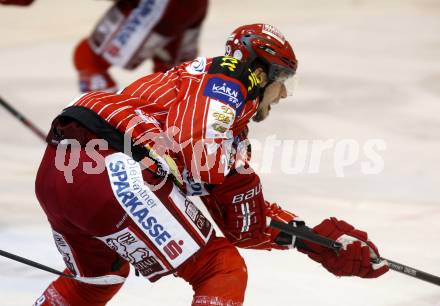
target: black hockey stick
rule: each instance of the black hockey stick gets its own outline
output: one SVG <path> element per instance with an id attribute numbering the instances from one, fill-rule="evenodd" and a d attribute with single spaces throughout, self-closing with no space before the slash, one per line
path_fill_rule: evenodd
<path id="1" fill-rule="evenodd" d="M 74 278 L 74 276 L 72 275 L 66 274 L 62 272 L 49 267 L 33 261 L 19 256 L 2 250 L 0 250 L 0 255 L 5 257 L 19 262 L 39 269 L 55 274 L 61 276 L 69 278 Z"/>
<path id="2" fill-rule="evenodd" d="M 2 256 L 13 260 L 51 273 L 78 281 L 90 284 L 99 285 L 106 285 L 119 284 L 124 282 L 125 278 L 121 276 L 117 275 L 107 275 L 95 277 L 83 277 L 75 275 L 70 275 L 57 270 L 52 268 L 36 262 L 14 254 L 7 252 L 3 250 L 0 250 L 0 256 Z"/>
<path id="3" fill-rule="evenodd" d="M 46 138 L 45 134 L 30 121 L 15 109 L 1 97 L 0 98 L 0 104 L 9 112 L 16 118 L 19 120 L 26 126 L 30 129 L 45 142 L 46 142 Z"/>
<path id="4" fill-rule="evenodd" d="M 319 235 L 312 232 L 312 230 L 306 226 L 296 227 L 278 221 L 272 220 L 270 224 L 271 227 L 278 229 L 283 232 L 297 237 L 301 239 L 313 242 L 320 245 L 331 249 L 337 252 L 342 248 L 342 244 L 338 242 Z M 440 277 L 430 274 L 408 266 L 402 264 L 382 257 L 374 260 L 374 263 L 377 263 L 381 261 L 386 261 L 390 269 L 421 280 L 440 286 Z"/>

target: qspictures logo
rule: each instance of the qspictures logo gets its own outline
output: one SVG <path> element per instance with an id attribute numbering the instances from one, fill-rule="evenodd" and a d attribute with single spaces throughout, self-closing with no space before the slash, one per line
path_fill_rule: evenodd
<path id="1" fill-rule="evenodd" d="M 159 135 L 146 135 L 147 138 L 153 137 L 164 141 L 157 144 L 162 149 L 166 147 L 171 152 L 177 154 L 182 151 L 188 146 L 192 146 L 192 159 L 188 169 L 186 182 L 201 183 L 196 177 L 200 171 L 220 171 L 220 168 L 213 170 L 214 164 L 202 163 L 203 151 L 213 155 L 217 150 L 222 150 L 222 155 L 235 163 L 221 164 L 227 168 L 235 167 L 238 172 L 247 171 L 242 167 L 243 157 L 237 158 L 236 154 L 244 151 L 240 149 L 242 143 L 246 149 L 251 142 L 253 158 L 248 160 L 253 170 L 260 174 L 269 174 L 279 170 L 283 173 L 289 175 L 313 175 L 325 172 L 339 178 L 345 178 L 348 172 L 355 172 L 361 175 L 377 175 L 383 172 L 385 168 L 385 160 L 383 155 L 387 149 L 386 139 L 376 138 L 362 140 L 344 138 L 340 139 L 280 139 L 274 134 L 262 139 L 247 139 L 234 141 L 224 141 L 223 145 L 219 144 L 210 151 L 203 139 L 196 142 L 176 143 L 173 136 L 179 133 L 179 129 L 175 127 L 171 133 L 164 132 Z M 73 171 L 79 167 L 87 174 L 102 174 L 105 170 L 104 158 L 100 152 L 109 148 L 107 142 L 102 139 L 93 139 L 83 148 L 77 140 L 72 139 L 67 142 L 60 143 L 57 148 L 55 160 L 55 165 L 58 170 L 63 172 L 66 182 L 73 183 L 74 179 Z M 160 159 L 161 171 L 165 173 L 161 185 L 167 179 L 172 170 L 165 160 Z M 128 156 L 133 156 L 128 143 L 124 148 L 124 153 Z M 85 153 L 92 161 L 82 161 L 81 155 Z M 163 185 L 151 186 L 155 191 Z M 152 147 L 150 151 L 160 153 L 156 148 Z M 147 162 L 142 162 L 142 167 L 148 166 Z M 216 135 L 223 135 L 219 130 Z"/>

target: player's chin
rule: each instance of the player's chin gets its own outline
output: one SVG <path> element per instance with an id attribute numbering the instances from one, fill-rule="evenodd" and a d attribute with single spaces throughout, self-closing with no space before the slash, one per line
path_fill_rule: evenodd
<path id="1" fill-rule="evenodd" d="M 256 122 L 260 122 L 267 118 L 269 114 L 270 107 L 266 109 L 264 109 L 258 110 L 256 114 L 253 116 L 252 120 Z"/>

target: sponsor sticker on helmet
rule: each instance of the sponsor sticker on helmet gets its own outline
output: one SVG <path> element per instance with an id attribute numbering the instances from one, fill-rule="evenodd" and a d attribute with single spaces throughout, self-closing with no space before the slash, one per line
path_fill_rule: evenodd
<path id="1" fill-rule="evenodd" d="M 234 51 L 233 56 L 235 58 L 239 60 L 241 60 L 243 57 L 243 53 L 239 50 L 238 49 Z"/>
<path id="2" fill-rule="evenodd" d="M 277 40 L 281 43 L 283 44 L 285 43 L 285 39 L 283 34 L 276 28 L 273 26 L 266 24 L 264 24 L 261 32 L 272 37 Z"/>

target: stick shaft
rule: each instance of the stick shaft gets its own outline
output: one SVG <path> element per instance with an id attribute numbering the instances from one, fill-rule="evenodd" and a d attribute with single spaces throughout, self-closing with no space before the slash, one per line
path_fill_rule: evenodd
<path id="1" fill-rule="evenodd" d="M 440 277 L 433 275 L 417 269 L 408 266 L 382 257 L 379 259 L 387 261 L 390 268 L 391 269 L 398 272 L 402 273 L 408 276 L 416 278 L 440 286 Z"/>
<path id="2" fill-rule="evenodd" d="M 288 234 L 293 235 L 301 239 L 313 242 L 320 245 L 334 250 L 339 251 L 342 246 L 342 244 L 333 240 L 327 238 L 316 234 L 311 231 L 311 229 L 305 226 L 298 227 L 294 227 L 288 224 L 279 221 L 271 220 L 270 226 L 278 229 Z"/>
<path id="3" fill-rule="evenodd" d="M 45 134 L 30 121 L 26 118 L 8 103 L 1 97 L 0 98 L 0 105 L 1 105 L 10 113 L 36 134 L 39 138 L 46 142 L 46 138 Z"/>
<path id="4" fill-rule="evenodd" d="M 343 246 L 338 242 L 324 237 L 312 232 L 311 229 L 305 226 L 299 227 L 294 227 L 288 224 L 272 220 L 270 226 L 278 229 L 283 232 L 297 237 L 301 239 L 309 241 L 334 250 L 337 251 Z M 388 262 L 388 265 L 390 269 L 421 280 L 440 286 L 440 277 L 436 276 L 414 268 L 408 266 L 382 257 L 379 258 L 380 261 L 384 260 Z"/>
<path id="5" fill-rule="evenodd" d="M 70 278 L 74 278 L 72 277 L 74 276 L 66 274 L 62 272 L 47 266 L 41 264 L 36 262 L 19 256 L 2 250 L 0 250 L 0 256 L 4 256 L 5 257 L 19 262 L 39 269 L 58 275 Z"/>

